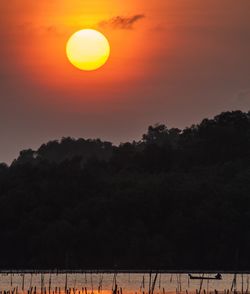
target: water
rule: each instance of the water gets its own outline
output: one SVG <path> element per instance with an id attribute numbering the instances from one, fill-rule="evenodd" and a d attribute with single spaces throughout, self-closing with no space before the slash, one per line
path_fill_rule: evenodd
<path id="1" fill-rule="evenodd" d="M 34 294 L 34 289 L 36 286 L 36 294 L 43 292 L 43 293 L 58 294 L 60 289 L 61 294 L 65 293 L 65 286 L 67 289 L 69 294 L 86 294 L 86 289 L 88 294 L 111 294 L 115 284 L 118 285 L 119 294 L 121 294 L 120 289 L 122 287 L 122 294 L 141 294 L 149 292 L 150 277 L 149 274 L 128 274 L 130 273 L 123 274 L 121 273 L 116 275 L 108 273 L 103 273 L 93 274 L 89 273 L 83 274 L 75 274 L 71 273 L 65 274 L 45 274 L 37 273 L 29 274 L 27 273 L 21 274 L 0 274 L 0 291 L 14 291 L 14 294 L 20 294 L 29 292 L 29 294 Z M 222 280 L 204 280 L 201 287 L 201 280 L 191 280 L 188 278 L 188 274 L 158 274 L 154 290 L 154 294 L 161 294 L 169 292 L 186 293 L 186 292 L 191 293 L 201 288 L 202 293 L 214 292 L 214 290 L 223 291 L 231 288 L 234 275 L 232 274 L 222 274 L 223 278 Z M 243 290 L 244 294 L 248 292 L 249 278 L 249 274 L 238 274 L 237 277 L 236 290 L 240 292 Z M 152 273 L 151 280 L 151 286 L 156 275 Z M 204 276 L 213 276 L 216 274 L 206 274 Z"/>

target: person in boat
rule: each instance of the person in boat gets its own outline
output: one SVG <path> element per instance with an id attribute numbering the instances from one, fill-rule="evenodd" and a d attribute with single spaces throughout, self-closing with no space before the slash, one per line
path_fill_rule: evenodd
<path id="1" fill-rule="evenodd" d="M 220 280 L 222 279 L 222 275 L 219 273 L 218 273 L 214 276 L 216 277 L 204 277 L 204 273 L 203 276 L 194 276 L 190 274 L 188 274 L 190 279 L 215 279 Z"/>
<path id="2" fill-rule="evenodd" d="M 217 279 L 222 279 L 222 275 L 220 273 L 216 273 L 218 274 L 214 277 Z"/>

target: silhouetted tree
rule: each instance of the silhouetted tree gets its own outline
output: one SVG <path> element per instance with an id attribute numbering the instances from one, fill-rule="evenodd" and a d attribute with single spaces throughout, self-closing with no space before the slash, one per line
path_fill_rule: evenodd
<path id="1" fill-rule="evenodd" d="M 249 269 L 250 219 L 250 114 L 238 111 L 220 113 L 212 119 L 205 119 L 199 124 L 180 130 L 160 124 L 150 126 L 141 141 L 116 145 L 98 140 L 75 139 L 66 137 L 59 141 L 51 141 L 43 145 L 37 150 L 28 149 L 20 152 L 20 156 L 9 166 L 0 163 L 0 228 L 1 232 L 0 257 L 2 268 L 56 268 L 104 268 L 117 266 L 125 268 L 218 269 Z"/>

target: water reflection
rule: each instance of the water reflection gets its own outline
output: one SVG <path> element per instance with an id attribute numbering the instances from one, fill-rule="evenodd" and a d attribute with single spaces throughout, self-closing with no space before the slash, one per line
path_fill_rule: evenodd
<path id="1" fill-rule="evenodd" d="M 201 294 L 215 294 L 218 292 L 223 292 L 223 294 L 237 293 L 248 294 L 249 290 L 249 274 L 222 274 L 222 280 L 212 280 L 206 279 L 202 280 L 196 279 L 190 279 L 189 274 L 158 274 L 154 273 L 136 274 L 128 273 L 124 274 L 96 273 L 66 273 L 62 274 L 50 273 L 45 274 L 41 273 L 35 273 L 31 274 L 27 273 L 11 274 L 0 274 L 0 294 L 90 294 L 148 294 L 183 293 L 187 294 L 192 293 Z M 202 277 L 206 278 L 215 276 L 215 274 L 203 274 Z"/>

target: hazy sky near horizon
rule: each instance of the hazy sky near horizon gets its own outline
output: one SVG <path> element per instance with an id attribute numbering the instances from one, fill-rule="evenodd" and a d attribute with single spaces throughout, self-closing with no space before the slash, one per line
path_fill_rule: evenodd
<path id="1" fill-rule="evenodd" d="M 0 1 L 0 40 L 0 132 L 1 136 L 0 161 L 11 162 L 22 149 L 35 148 L 49 140 L 68 136 L 109 140 L 117 144 L 126 141 L 139 140 L 150 124 L 161 122 L 171 127 L 185 127 L 226 110 L 240 109 L 246 111 L 250 109 L 250 0 L 156 0 L 152 1 L 132 0 L 45 0 L 41 1 L 25 0 Z M 111 44 L 111 55 L 107 64 L 102 68 L 94 72 L 83 72 L 76 69 L 68 62 L 65 52 L 66 43 L 71 34 L 83 28 L 94 28 L 105 34 Z"/>

